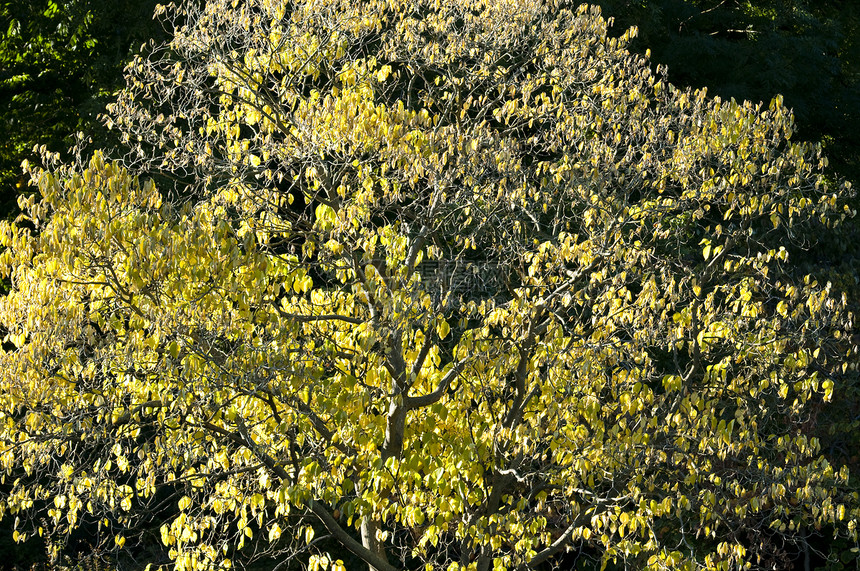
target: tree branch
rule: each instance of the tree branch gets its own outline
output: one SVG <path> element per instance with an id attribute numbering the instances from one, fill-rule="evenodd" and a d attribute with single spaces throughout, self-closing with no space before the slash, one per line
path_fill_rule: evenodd
<path id="1" fill-rule="evenodd" d="M 378 571 L 399 571 L 386 560 L 366 548 L 343 529 L 334 518 L 328 510 L 322 503 L 312 499 L 308 503 L 309 508 L 321 521 L 337 541 L 358 557 Z"/>
<path id="2" fill-rule="evenodd" d="M 434 391 L 425 395 L 410 397 L 405 397 L 404 402 L 405 406 L 410 410 L 427 406 L 438 402 L 447 389 L 451 382 L 459 373 L 463 366 L 463 362 L 461 361 L 454 364 L 452 368 L 445 375 L 440 381 Z"/>

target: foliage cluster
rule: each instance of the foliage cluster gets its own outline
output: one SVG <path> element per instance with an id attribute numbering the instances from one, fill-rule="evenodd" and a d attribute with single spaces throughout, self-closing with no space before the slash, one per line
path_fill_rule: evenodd
<path id="1" fill-rule="evenodd" d="M 0 4 L 0 107 L 3 111 L 0 121 L 0 211 L 4 217 L 15 208 L 16 195 L 26 189 L 26 179 L 22 176 L 21 161 L 38 157 L 33 151 L 34 145 L 46 145 L 53 151 L 65 152 L 73 143 L 72 136 L 76 131 L 85 131 L 103 147 L 110 141 L 97 119 L 122 83 L 121 69 L 142 42 L 164 35 L 151 18 L 155 0 L 119 0 L 106 3 L 89 0 L 3 0 Z"/>
<path id="2" fill-rule="evenodd" d="M 852 180 L 860 180 L 860 81 L 860 45 L 857 41 L 860 21 L 860 7 L 857 3 L 838 0 L 657 0 L 638 1 L 622 0 L 603 0 L 596 3 L 623 28 L 636 25 L 641 33 L 631 48 L 638 52 L 651 51 L 654 61 L 669 67 L 669 79 L 677 85 L 708 88 L 711 94 L 739 100 L 767 101 L 779 92 L 797 117 L 800 137 L 810 141 L 823 140 L 837 170 Z"/>

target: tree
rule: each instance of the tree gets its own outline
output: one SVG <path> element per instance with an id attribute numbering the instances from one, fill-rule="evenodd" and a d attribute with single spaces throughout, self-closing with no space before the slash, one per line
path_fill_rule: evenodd
<path id="1" fill-rule="evenodd" d="M 776 99 L 767 108 L 676 89 L 625 48 L 631 33 L 612 40 L 598 11 L 561 2 L 222 2 L 166 9 L 165 17 L 182 22 L 169 45 L 135 61 L 111 116 L 131 149 L 120 162 L 96 155 L 87 163 L 30 168 L 41 196 L 22 199 L 23 219 L 2 227 L 3 267 L 13 286 L 0 307 L 7 342 L 1 359 L 2 466 L 16 481 L 1 510 L 21 522 L 18 539 L 36 531 L 60 539 L 87 524 L 117 559 L 136 541 L 133 531 L 155 525 L 175 570 L 222 568 L 262 554 L 283 565 L 342 568 L 321 546 L 331 539 L 373 569 L 531 569 L 564 564 L 566 551 L 588 561 L 652 568 L 772 567 L 774 554 L 827 529 L 857 542 L 858 499 L 846 488 L 847 470 L 827 463 L 811 433 L 837 382 L 857 374 L 851 316 L 828 286 L 792 271 L 786 247 L 803 244 L 817 224 L 835 226 L 852 212 L 843 204 L 851 188 L 826 182 L 819 147 L 791 142 L 792 116 Z"/>

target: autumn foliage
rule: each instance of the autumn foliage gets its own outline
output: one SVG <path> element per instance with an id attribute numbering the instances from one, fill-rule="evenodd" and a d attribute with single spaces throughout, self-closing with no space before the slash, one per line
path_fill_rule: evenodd
<path id="1" fill-rule="evenodd" d="M 809 228 L 835 227 L 851 213 L 844 202 L 851 189 L 827 184 L 818 147 L 791 143 L 792 116 L 777 99 L 767 106 L 722 101 L 672 87 L 624 48 L 631 32 L 614 39 L 596 10 L 559 1 L 218 1 L 163 10 L 177 31 L 171 43 L 129 65 L 128 84 L 110 113 L 130 149 L 123 158 L 30 169 L 39 193 L 21 201 L 26 216 L 2 227 L 2 268 L 13 288 L 0 304 L 6 344 L 0 359 L 0 461 L 12 492 L 1 497 L 0 514 L 20 519 L 18 538 L 37 531 L 61 540 L 80 525 L 96 526 L 103 549 L 119 562 L 140 540 L 136 531 L 156 528 L 165 554 L 176 571 L 239 566 L 254 556 L 326 569 L 347 552 L 374 569 L 527 569 L 561 566 L 572 551 L 584 562 L 652 569 L 728 569 L 764 566 L 774 545 L 802 545 L 816 529 L 857 541 L 858 500 L 847 487 L 848 472 L 823 458 L 814 421 L 839 384 L 856 375 L 851 316 L 829 286 L 793 271 L 789 253 L 810 240 Z"/>

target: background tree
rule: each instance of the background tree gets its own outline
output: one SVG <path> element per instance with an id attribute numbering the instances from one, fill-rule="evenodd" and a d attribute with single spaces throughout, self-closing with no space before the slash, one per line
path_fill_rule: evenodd
<path id="1" fill-rule="evenodd" d="M 165 12 L 178 26 L 171 44 L 135 60 L 112 116 L 131 150 L 126 160 L 32 169 L 41 196 L 21 200 L 27 218 L 2 227 L 3 263 L 14 287 L 0 307 L 9 345 L 1 356 L 2 468 L 18 476 L 1 509 L 21 522 L 16 539 L 38 530 L 60 540 L 77 526 L 96 521 L 102 545 L 120 559 L 147 522 L 162 520 L 161 539 L 176 570 L 224 567 L 257 556 L 336 567 L 317 539 L 330 537 L 372 568 L 526 569 L 565 564 L 565 551 L 585 561 L 653 568 L 772 567 L 784 546 L 803 548 L 822 526 L 856 543 L 857 499 L 846 487 L 847 471 L 826 461 L 810 428 L 839 382 L 856 375 L 851 316 L 828 284 L 794 276 L 786 256 L 817 224 L 835 226 L 851 213 L 844 203 L 850 189 L 826 181 L 819 147 L 789 142 L 794 120 L 778 99 L 766 107 L 710 99 L 702 92 L 675 89 L 626 48 L 628 37 L 610 39 L 597 11 L 554 2 L 330 2 L 214 2 Z M 161 192 L 142 175 L 158 175 Z"/>

